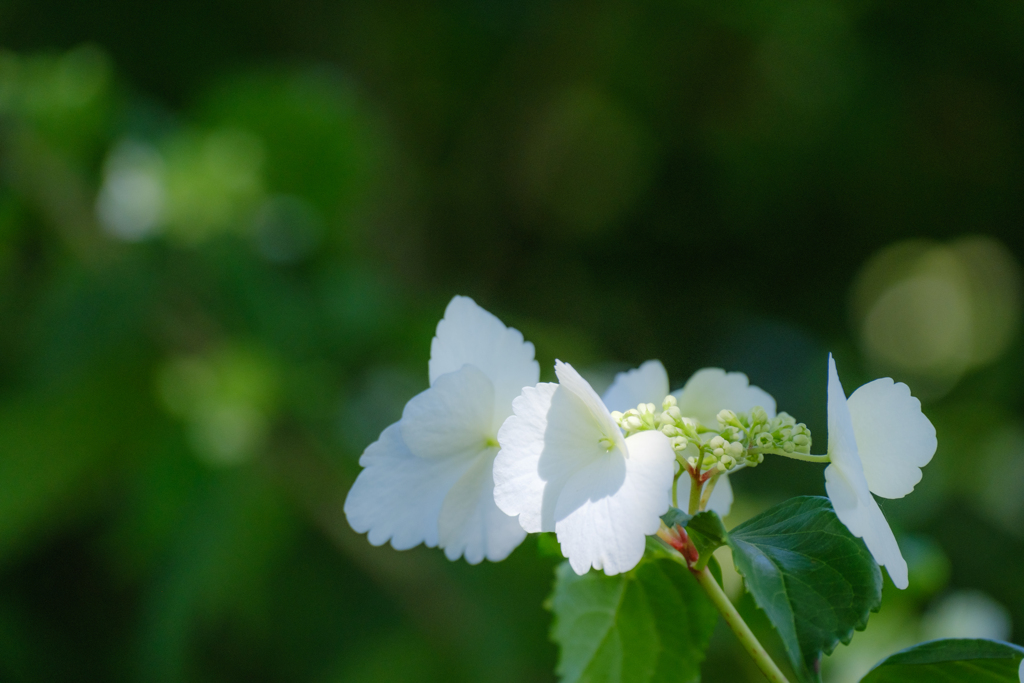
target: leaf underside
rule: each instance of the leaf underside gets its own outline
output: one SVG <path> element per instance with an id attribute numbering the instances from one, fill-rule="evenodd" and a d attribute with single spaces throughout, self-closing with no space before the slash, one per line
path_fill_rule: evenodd
<path id="1" fill-rule="evenodd" d="M 870 611 L 877 611 L 881 601 L 882 579 L 880 569 L 861 540 L 854 537 L 837 518 L 828 499 L 808 496 L 789 499 L 729 531 L 727 540 L 733 552 L 734 562 L 753 598 L 777 629 L 796 673 L 803 682 L 820 682 L 820 657 L 833 651 L 839 642 L 848 643 L 856 630 L 861 630 L 866 626 Z"/>

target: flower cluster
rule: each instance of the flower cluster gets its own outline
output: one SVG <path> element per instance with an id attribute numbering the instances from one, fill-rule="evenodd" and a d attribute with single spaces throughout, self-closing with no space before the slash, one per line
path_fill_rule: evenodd
<path id="1" fill-rule="evenodd" d="M 572 568 L 581 575 L 593 567 L 612 575 L 632 569 L 643 556 L 647 536 L 657 533 L 668 508 L 688 500 L 690 513 L 707 508 L 727 516 L 734 498 L 728 477 L 773 455 L 829 464 L 825 471 L 826 489 L 839 519 L 864 543 L 900 589 L 907 586 L 907 569 L 894 536 L 872 495 L 899 498 L 912 491 L 936 448 L 935 431 L 906 386 L 885 378 L 864 385 L 846 399 L 833 360 L 829 358 L 827 455 L 811 455 L 811 432 L 787 413 L 776 413 L 775 400 L 741 373 L 712 368 L 699 370 L 674 393 L 662 363 L 653 360 L 618 376 L 602 396 L 568 363 L 555 362 L 556 383 L 540 383 L 532 344 L 466 297 L 453 298 L 431 344 L 430 387 L 407 403 L 400 421 L 388 427 L 361 457 L 362 470 L 344 505 L 350 524 L 377 545 L 390 541 L 397 550 L 423 544 L 442 547 L 451 560 L 463 556 L 471 563 L 503 560 L 529 533 L 554 532 Z"/>

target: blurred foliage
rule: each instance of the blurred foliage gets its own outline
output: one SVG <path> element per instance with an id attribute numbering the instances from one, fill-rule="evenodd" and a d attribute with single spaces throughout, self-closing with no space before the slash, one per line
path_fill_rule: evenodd
<path id="1" fill-rule="evenodd" d="M 940 449 L 913 497 L 883 503 L 912 565 L 910 591 L 887 590 L 881 614 L 826 662 L 826 674 L 841 683 L 905 644 L 945 635 L 1024 638 L 1024 586 L 1012 569 L 1024 561 L 1024 350 L 1019 334 L 1024 236 L 1024 5 L 1012 2 L 645 3 L 333 3 L 0 1 L 0 503 L 0 679 L 14 681 L 553 681 L 555 653 L 543 604 L 558 555 L 531 538 L 504 563 L 467 567 L 430 550 L 375 549 L 349 529 L 340 509 L 362 451 L 423 387 L 432 329 L 453 293 L 470 295 L 534 341 L 547 378 L 555 356 L 589 368 L 596 385 L 617 370 L 657 356 L 678 379 L 707 364 L 745 372 L 823 440 L 826 350 L 837 354 L 850 387 L 884 373 L 909 382 L 938 429 Z M 820 467 L 772 461 L 738 478 L 732 526 L 787 496 L 823 492 Z M 730 635 L 718 628 L 704 670 L 707 681 L 757 680 Z M 721 563 L 735 595 L 740 589 L 728 558 Z"/>

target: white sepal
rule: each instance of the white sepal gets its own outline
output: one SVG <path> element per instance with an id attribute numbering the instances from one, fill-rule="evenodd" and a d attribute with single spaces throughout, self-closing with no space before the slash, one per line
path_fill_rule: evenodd
<path id="1" fill-rule="evenodd" d="M 473 365 L 486 375 L 493 385 L 494 433 L 511 413 L 511 403 L 525 386 L 534 386 L 539 380 L 539 365 L 534 358 L 534 345 L 526 341 L 517 329 L 506 327 L 498 318 L 475 303 L 471 298 L 456 295 L 448 305 L 443 318 L 437 325 L 436 334 L 431 344 L 431 355 L 428 368 L 431 386 L 442 375 L 459 370 L 466 364 Z"/>
<path id="2" fill-rule="evenodd" d="M 661 517 L 671 505 L 671 488 L 675 459 L 668 438 L 656 431 L 644 431 L 626 439 L 629 457 L 624 458 L 615 450 L 609 451 L 579 471 L 567 481 L 557 500 L 555 511 L 555 529 L 562 551 L 577 574 L 584 574 L 592 567 L 611 575 L 631 570 L 641 560 L 646 544 L 645 536 L 657 533 Z"/>
<path id="3" fill-rule="evenodd" d="M 604 404 L 590 386 L 569 364 L 556 363 L 559 385 L 543 384 L 526 389 L 513 404 L 515 414 L 507 420 L 497 435 L 501 448 L 494 465 L 495 501 L 502 511 L 519 517 L 520 524 L 526 531 L 554 531 L 575 572 L 584 574 L 591 566 L 612 574 L 629 570 L 639 562 L 646 544 L 645 537 L 657 531 L 661 515 L 669 508 L 675 460 L 669 439 L 659 431 L 645 431 L 625 439 Z"/>
<path id="4" fill-rule="evenodd" d="M 836 369 L 834 359 L 829 356 L 828 405 L 828 453 L 831 463 L 825 470 L 826 490 L 837 516 L 854 536 L 862 538 L 878 564 L 886 567 L 890 577 L 897 588 L 904 589 L 908 586 L 908 568 L 891 529 L 870 491 L 858 449 L 858 443 L 850 408 Z"/>
<path id="5" fill-rule="evenodd" d="M 664 367 L 659 360 L 649 360 L 634 369 L 616 374 L 612 384 L 605 392 L 602 399 L 608 410 L 623 412 L 635 408 L 642 403 L 654 403 L 659 406 L 669 393 L 669 379 Z"/>
<path id="6" fill-rule="evenodd" d="M 359 533 L 369 532 L 368 539 L 372 545 L 381 545 L 390 540 L 395 550 L 405 550 L 422 543 L 430 547 L 438 546 L 438 519 L 447 493 L 471 465 L 471 461 L 462 459 L 424 459 L 413 454 L 403 440 L 400 423 L 395 423 L 384 430 L 379 439 L 368 447 L 359 460 L 363 468 L 347 496 L 343 509 L 352 528 Z"/>
<path id="7" fill-rule="evenodd" d="M 869 489 L 875 494 L 890 499 L 900 498 L 911 492 L 922 477 L 921 468 L 930 462 L 937 447 L 935 428 L 921 410 L 920 400 L 912 396 L 908 387 L 889 378 L 881 378 L 861 386 L 847 399 L 857 445 Z"/>
<path id="8" fill-rule="evenodd" d="M 746 413 L 756 406 L 762 406 L 770 418 L 776 416 L 776 402 L 772 396 L 759 387 L 750 385 L 747 376 L 740 372 L 726 372 L 719 368 L 704 368 L 694 373 L 681 390 L 672 393 L 677 399 L 677 406 L 683 416 L 695 418 L 708 427 L 715 428 L 717 423 L 716 417 L 722 409 L 728 409 L 738 413 Z"/>
<path id="9" fill-rule="evenodd" d="M 406 403 L 402 419 L 385 430 L 379 440 L 366 449 L 360 461 L 363 467 L 345 502 L 346 517 L 357 532 L 369 532 L 369 542 L 379 545 L 390 539 L 396 549 L 408 549 L 420 543 L 442 547 L 450 560 L 464 555 L 468 563 L 503 560 L 526 536 L 515 519 L 503 514 L 494 503 L 492 471 L 498 427 L 512 411 L 512 401 L 524 386 L 537 383 L 540 368 L 533 359 L 534 348 L 522 336 L 466 297 L 456 297 L 449 303 L 432 344 L 429 370 L 431 387 Z"/>
<path id="10" fill-rule="evenodd" d="M 488 439 L 493 437 L 491 426 L 494 397 L 493 385 L 484 373 L 472 365 L 465 365 L 458 370 L 438 377 L 430 388 L 413 397 L 405 406 L 400 423 L 404 440 L 414 454 L 424 458 L 458 458 L 475 457 L 488 446 Z"/>

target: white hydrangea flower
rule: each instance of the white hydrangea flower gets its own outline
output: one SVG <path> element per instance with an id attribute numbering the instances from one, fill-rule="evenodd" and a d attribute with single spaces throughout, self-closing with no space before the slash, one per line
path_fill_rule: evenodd
<path id="1" fill-rule="evenodd" d="M 539 379 L 539 365 L 534 359 L 534 347 L 516 330 L 508 327 L 468 297 L 455 296 L 449 304 L 432 340 L 429 368 L 430 388 L 408 401 L 400 421 L 386 428 L 378 440 L 367 448 L 359 461 L 364 468 L 349 493 L 344 508 L 348 521 L 357 532 L 369 532 L 368 540 L 376 546 L 389 541 L 399 551 L 424 543 L 429 547 L 440 546 L 451 561 L 463 556 L 471 564 L 505 559 L 526 535 L 515 519 L 504 514 L 494 504 L 492 466 L 498 450 L 497 431 L 512 411 L 512 402 L 524 386 L 533 386 Z"/>
<path id="2" fill-rule="evenodd" d="M 908 569 L 893 533 L 872 494 L 888 498 L 899 498 L 910 492 L 921 479 L 921 468 L 929 462 L 937 447 L 935 428 L 921 410 L 920 401 L 912 396 L 907 386 L 887 378 L 875 380 L 859 388 L 847 399 L 839 378 L 834 360 L 830 353 L 828 391 L 828 453 L 831 463 L 825 470 L 826 489 L 838 517 L 856 537 L 862 537 L 877 563 L 885 566 L 896 588 L 905 589 L 908 585 Z"/>
<path id="3" fill-rule="evenodd" d="M 694 373 L 682 388 L 673 393 L 682 416 L 696 419 L 705 425 L 713 427 L 717 424 L 716 417 L 721 410 L 728 409 L 738 413 L 747 413 L 757 406 L 762 406 L 770 419 L 776 416 L 776 402 L 772 396 L 758 387 L 750 385 L 746 375 L 739 372 L 727 372 L 718 368 L 704 368 Z M 617 374 L 612 384 L 602 398 L 609 410 L 624 412 L 644 402 L 659 405 L 669 392 L 669 379 L 666 371 L 659 361 L 651 360 L 632 370 Z M 724 517 L 729 514 L 734 497 L 728 474 L 722 474 L 719 479 L 708 502 L 708 508 Z M 685 475 L 679 479 L 677 494 L 679 501 L 688 500 L 692 480 Z"/>
<path id="4" fill-rule="evenodd" d="M 647 536 L 659 529 L 660 517 L 670 507 L 675 458 L 669 439 L 659 431 L 646 431 L 625 438 L 596 391 L 569 365 L 556 360 L 556 374 L 560 383 L 543 383 L 526 388 L 513 403 L 514 413 L 497 432 L 501 450 L 494 462 L 495 502 L 502 511 L 519 518 L 519 523 L 526 532 L 554 531 L 575 573 L 584 575 L 592 566 L 612 575 L 632 569 L 643 556 Z"/>

